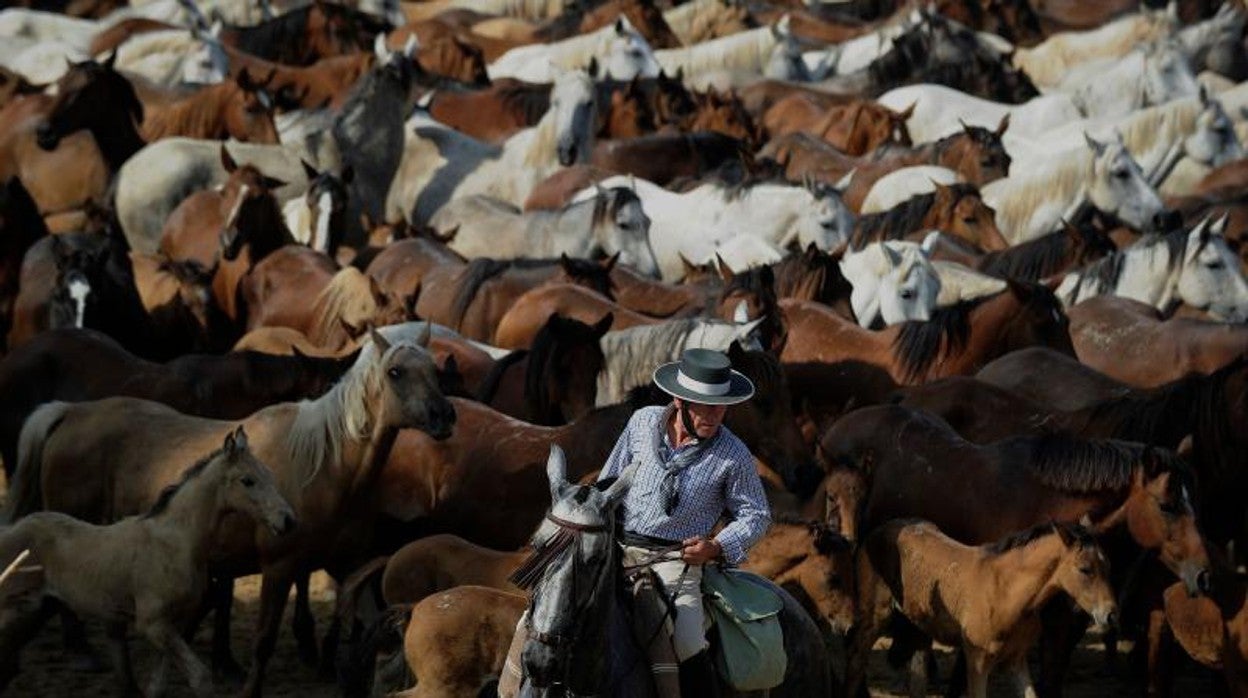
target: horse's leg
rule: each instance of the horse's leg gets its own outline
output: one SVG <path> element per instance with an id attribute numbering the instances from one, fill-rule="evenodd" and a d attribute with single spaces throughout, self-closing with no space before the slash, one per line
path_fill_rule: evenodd
<path id="1" fill-rule="evenodd" d="M 867 695 L 867 669 L 870 653 L 884 621 L 888 618 L 891 596 L 887 588 L 875 578 L 864 561 L 859 560 L 859 593 L 857 613 L 857 621 L 850 633 L 848 654 L 846 665 L 846 690 L 845 695 L 849 698 L 856 698 Z"/>
<path id="2" fill-rule="evenodd" d="M 928 666 L 929 660 L 932 656 L 930 639 L 925 642 L 925 646 L 922 647 L 912 655 L 909 663 L 908 682 L 908 691 L 911 698 L 922 698 L 927 695 L 928 677 Z"/>
<path id="3" fill-rule="evenodd" d="M 29 612 L 16 608 L 9 608 L 2 614 L 4 632 L 0 633 L 0 694 L 18 674 L 21 650 L 37 635 L 39 631 L 56 612 L 56 604 L 48 597 L 36 602 Z M 13 605 L 14 599 L 9 598 L 8 603 Z"/>
<path id="4" fill-rule="evenodd" d="M 1163 608 L 1157 608 L 1149 612 L 1147 634 L 1147 663 L 1146 696 L 1170 696 L 1173 685 L 1173 644 Z"/>
<path id="5" fill-rule="evenodd" d="M 108 623 L 105 629 L 109 653 L 122 695 L 127 696 L 139 694 L 137 683 L 134 676 L 127 638 L 127 625 L 123 623 Z"/>
<path id="6" fill-rule="evenodd" d="M 1040 614 L 1042 626 L 1040 649 L 1041 671 L 1038 689 L 1040 695 L 1046 698 L 1060 698 L 1066 671 L 1078 643 L 1086 628 L 1086 620 L 1080 621 L 1066 604 L 1051 602 L 1042 607 Z"/>
<path id="7" fill-rule="evenodd" d="M 988 663 L 987 658 L 982 651 L 971 648 L 966 648 L 965 653 L 967 657 L 967 698 L 987 698 Z"/>
<path id="8" fill-rule="evenodd" d="M 292 630 L 296 638 L 300 659 L 305 665 L 315 668 L 319 666 L 317 642 L 315 632 L 315 620 L 310 608 L 309 593 L 310 573 L 300 573 L 295 579 L 296 592 L 292 622 Z"/>
<path id="9" fill-rule="evenodd" d="M 170 623 L 163 619 L 148 623 L 142 632 L 145 636 L 162 654 L 161 664 L 165 665 L 171 659 L 175 662 L 186 677 L 194 693 L 198 696 L 206 696 L 211 694 L 211 673 L 207 666 L 196 656 L 179 631 Z M 148 698 L 159 695 L 163 690 L 163 671 L 158 671 L 149 687 Z"/>
<path id="10" fill-rule="evenodd" d="M 1028 664 L 1026 654 L 1024 653 L 1012 660 L 1009 666 L 1011 677 L 1016 690 L 1017 694 L 1023 698 L 1036 698 L 1036 690 L 1031 678 Z"/>
<path id="11" fill-rule="evenodd" d="M 63 639 L 67 653 L 72 657 L 71 664 L 74 671 L 96 673 L 107 671 L 108 667 L 102 662 L 97 652 L 87 640 L 85 626 L 79 617 L 66 606 L 61 606 L 60 615 Z"/>
<path id="12" fill-rule="evenodd" d="M 236 684 L 241 684 L 245 676 L 245 672 L 232 654 L 230 643 L 230 624 L 233 600 L 234 578 L 214 578 L 209 581 L 208 591 L 214 615 L 211 662 L 215 674 L 226 681 Z"/>
<path id="13" fill-rule="evenodd" d="M 243 696 L 256 697 L 261 696 L 263 675 L 275 648 L 285 605 L 290 588 L 297 574 L 292 565 L 288 563 L 269 566 L 263 569 L 263 576 L 260 599 L 260 612 L 258 617 L 256 637 L 254 641 L 252 661 L 242 693 Z"/>

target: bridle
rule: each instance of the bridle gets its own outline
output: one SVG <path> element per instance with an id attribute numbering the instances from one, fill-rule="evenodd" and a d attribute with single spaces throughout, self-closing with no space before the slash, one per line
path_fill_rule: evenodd
<path id="1" fill-rule="evenodd" d="M 583 534 L 595 534 L 608 532 L 610 523 L 594 524 L 584 524 L 566 520 L 548 512 L 545 518 L 560 529 L 547 543 L 537 550 L 525 562 L 513 577 L 522 577 L 518 582 L 515 578 L 512 581 L 523 588 L 535 586 L 551 563 L 560 555 L 575 544 L 578 548 Z M 557 651 L 570 644 L 576 637 L 536 630 L 532 623 L 533 613 L 526 615 L 526 629 L 530 638 Z M 577 576 L 575 561 L 573 561 L 572 584 L 572 598 L 577 599 Z M 610 565 L 604 565 L 600 575 L 610 573 Z M 530 612 L 536 600 L 536 594 L 530 601 Z M 573 609 L 575 614 L 580 609 Z"/>

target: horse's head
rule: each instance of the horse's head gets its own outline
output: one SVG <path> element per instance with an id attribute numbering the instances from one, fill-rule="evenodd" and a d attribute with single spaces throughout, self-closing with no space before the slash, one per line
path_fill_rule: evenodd
<path id="1" fill-rule="evenodd" d="M 1206 88 L 1202 86 L 1198 92 L 1202 110 L 1197 117 L 1194 131 L 1183 140 L 1184 152 L 1187 157 L 1210 167 L 1216 167 L 1244 157 L 1244 150 L 1234 128 L 1234 124 L 1226 113 L 1220 101 L 1209 96 Z"/>
<path id="2" fill-rule="evenodd" d="M 1032 346 L 1045 346 L 1064 353 L 1069 356 L 1075 356 L 1069 330 L 1069 321 L 1057 296 L 1045 284 L 1008 280 L 1005 293 L 1010 294 L 1020 306 L 1007 321 L 1002 341 L 1006 346 L 1002 352 Z"/>
<path id="3" fill-rule="evenodd" d="M 451 437 L 456 419 L 454 408 L 441 391 L 438 367 L 428 348 L 431 335 L 431 325 L 422 322 L 411 340 L 397 340 L 392 343 L 379 331 L 370 332 L 371 342 L 365 344 L 359 360 L 373 367 L 369 387 L 380 392 L 375 408 L 374 423 L 378 428 L 418 428 L 439 441 Z M 406 329 L 406 325 L 393 326 Z"/>
<path id="4" fill-rule="evenodd" d="M 519 586 L 534 586 L 528 617 L 528 637 L 521 659 L 530 685 L 538 690 L 560 684 L 570 693 L 592 695 L 599 693 L 606 664 L 603 644 L 615 598 L 620 552 L 615 542 L 615 510 L 630 486 L 636 466 L 630 466 L 604 491 L 592 486 L 567 483 L 565 455 L 557 445 L 552 445 L 547 467 L 552 506 L 533 538 L 534 555 L 512 577 Z"/>
<path id="5" fill-rule="evenodd" d="M 287 533 L 297 525 L 296 516 L 291 506 L 279 490 L 269 468 L 250 451 L 244 427 L 240 426 L 225 436 L 222 448 L 215 458 L 223 470 L 219 494 L 225 509 L 240 512 L 266 526 L 273 534 Z"/>
<path id="6" fill-rule="evenodd" d="M 1215 223 L 1205 219 L 1187 234 L 1177 292 L 1179 297 L 1188 305 L 1205 310 L 1216 319 L 1233 322 L 1243 322 L 1248 319 L 1248 286 L 1236 256 L 1230 249 L 1223 235 L 1226 217 Z"/>
<path id="7" fill-rule="evenodd" d="M 685 130 L 692 131 L 713 131 L 739 139 L 745 143 L 752 151 L 754 145 L 764 140 L 760 126 L 745 108 L 743 103 L 734 91 L 730 90 L 724 95 L 712 89 L 707 92 L 695 95 L 696 108 L 686 123 Z"/>
<path id="8" fill-rule="evenodd" d="M 206 268 L 197 261 L 188 259 L 179 261 L 162 260 L 158 270 L 173 279 L 177 286 L 176 292 L 179 304 L 188 313 L 200 330 L 204 348 L 212 345 L 214 331 L 218 328 L 219 311 L 212 292 L 212 285 L 216 267 Z"/>
<path id="9" fill-rule="evenodd" d="M 647 37 L 650 44 L 654 49 L 677 48 L 682 47 L 682 42 L 668 24 L 661 9 L 651 0 L 625 0 L 623 10 L 624 14 L 642 36 Z"/>
<path id="10" fill-rule="evenodd" d="M 1096 208 L 1141 231 L 1163 231 L 1173 224 L 1174 214 L 1168 211 L 1156 190 L 1145 177 L 1139 165 L 1127 150 L 1119 132 L 1117 140 L 1102 143 L 1085 134 L 1085 139 L 1092 154 L 1092 173 L 1087 185 L 1087 197 Z"/>
<path id="11" fill-rule="evenodd" d="M 587 72 L 578 70 L 564 73 L 556 77 L 551 93 L 551 109 L 555 115 L 555 146 L 559 163 L 565 167 L 588 161 L 592 150 L 592 140 L 596 122 L 595 111 L 596 107 L 594 83 Z"/>
<path id="12" fill-rule="evenodd" d="M 628 80 L 638 76 L 647 78 L 658 75 L 660 68 L 653 50 L 647 41 L 633 26 L 626 16 L 621 15 L 612 26 L 603 30 L 609 32 L 609 39 L 606 49 L 601 55 L 600 66 L 605 73 L 618 80 Z"/>
<path id="13" fill-rule="evenodd" d="M 1088 529 L 1083 526 L 1064 523 L 1053 523 L 1053 528 L 1061 543 L 1062 550 L 1054 576 L 1055 583 L 1074 600 L 1076 604 L 1091 616 L 1098 627 L 1105 628 L 1115 625 L 1116 607 L 1115 595 L 1110 583 L 1108 560 Z"/>
<path id="14" fill-rule="evenodd" d="M 202 85 L 215 84 L 224 81 L 229 75 L 229 58 L 220 39 L 223 26 L 219 20 L 206 29 L 194 27 L 190 31 L 195 43 L 193 48 L 182 61 L 182 71 L 181 78 L 184 83 Z"/>
<path id="15" fill-rule="evenodd" d="M 269 237 L 272 233 L 286 231 L 273 191 L 285 185 L 281 180 L 264 175 L 256 168 L 249 164 L 238 166 L 223 144 L 220 149 L 221 163 L 228 177 L 221 189 L 220 212 L 224 221 L 220 235 L 221 255 L 227 262 L 236 259 L 246 244 L 260 241 L 261 237 Z M 281 224 L 280 230 L 271 229 L 270 224 Z M 253 263 L 259 259 L 253 247 Z"/>
<path id="16" fill-rule="evenodd" d="M 1208 555 L 1198 525 L 1191 497 L 1192 479 L 1187 466 L 1176 455 L 1145 447 L 1134 469 L 1127 500 L 1124 507 L 1127 527 L 1136 543 L 1145 549 L 1159 551 L 1160 560 L 1181 579 L 1192 596 L 1209 591 L 1211 581 Z"/>
<path id="17" fill-rule="evenodd" d="M 796 234 L 796 241 L 803 248 L 813 243 L 818 249 L 829 250 L 835 249 L 850 239 L 854 229 L 855 222 L 853 214 L 843 200 L 840 192 L 832 186 L 808 182 L 805 186 L 812 200 L 799 211 Z"/>
<path id="18" fill-rule="evenodd" d="M 639 86 L 638 78 L 634 78 L 622 89 L 612 89 L 610 96 L 610 102 L 606 116 L 605 133 L 600 133 L 601 136 L 619 138 L 638 137 L 658 129 L 654 110 Z"/>
<path id="19" fill-rule="evenodd" d="M 594 229 L 599 245 L 606 253 L 619 256 L 619 260 L 642 274 L 659 278 L 659 266 L 649 238 L 650 220 L 643 208 L 641 200 L 631 188 L 614 187 L 598 192 L 595 202 L 595 224 Z"/>
<path id="20" fill-rule="evenodd" d="M 847 540 L 855 542 L 858 538 L 858 526 L 862 507 L 865 503 L 868 487 L 866 476 L 858 470 L 826 464 L 822 464 L 827 473 L 824 479 L 824 495 L 825 499 L 824 518 L 834 530 Z M 819 447 L 816 455 L 822 460 Z"/>
<path id="21" fill-rule="evenodd" d="M 939 164 L 967 174 L 967 181 L 981 186 L 995 180 L 1007 177 L 1012 160 L 1001 140 L 1009 125 L 1010 117 L 1007 112 L 995 130 L 962 124 L 962 131 L 941 140 L 938 144 Z"/>
<path id="22" fill-rule="evenodd" d="M 933 226 L 970 242 L 985 251 L 999 251 L 1007 249 L 1010 245 L 997 227 L 994 210 L 984 202 L 977 188 L 972 184 L 944 185 L 936 182 L 932 210 L 938 217 L 932 221 Z"/>
<path id="23" fill-rule="evenodd" d="M 536 361 L 543 363 L 539 370 L 530 370 L 526 377 L 525 396 L 541 391 L 540 402 L 552 413 L 550 423 L 565 423 L 573 421 L 590 412 L 595 406 L 597 390 L 597 377 L 606 361 L 599 341 L 610 329 L 614 319 L 613 314 L 608 313 L 592 326 L 554 313 L 538 332 L 533 341 L 529 356 L 530 366 Z M 543 384 L 529 384 L 529 377 L 546 379 Z"/>
<path id="24" fill-rule="evenodd" d="M 716 264 L 723 282 L 722 288 L 716 303 L 718 318 L 739 321 L 761 320 L 757 330 L 759 340 L 765 348 L 778 354 L 783 348 L 787 335 L 787 330 L 778 308 L 774 271 L 770 265 L 760 265 L 735 273 L 717 253 Z"/>
<path id="25" fill-rule="evenodd" d="M 655 81 L 654 100 L 654 107 L 660 126 L 669 124 L 682 125 L 695 116 L 699 108 L 693 93 L 683 84 L 683 68 L 677 70 L 675 76 L 668 76 L 665 71 L 660 71 Z"/>
<path id="26" fill-rule="evenodd" d="M 51 236 L 51 252 L 56 271 L 55 285 L 48 310 L 50 327 L 85 327 L 88 315 L 95 316 L 108 310 L 100 295 L 108 284 L 107 271 L 110 253 L 108 248 L 87 237 L 77 236 L 72 240 L 63 236 Z"/>
<path id="27" fill-rule="evenodd" d="M 802 47 L 796 36 L 790 30 L 790 17 L 786 14 L 771 27 L 771 33 L 776 42 L 770 51 L 763 69 L 763 76 L 768 79 L 799 81 L 809 81 L 811 76 L 803 57 Z"/>
<path id="28" fill-rule="evenodd" d="M 101 63 L 91 60 L 71 65 L 69 69 L 56 83 L 56 95 L 36 131 L 37 144 L 44 150 L 55 150 L 62 138 L 80 130 L 91 130 L 99 138 L 113 138 L 116 131 L 127 129 L 134 131 L 143 119 L 143 107 L 129 81 L 113 69 L 116 53 Z"/>
<path id="29" fill-rule="evenodd" d="M 917 245 L 909 245 L 898 252 L 885 245 L 882 249 L 889 260 L 889 269 L 879 277 L 878 298 L 880 315 L 887 326 L 909 320 L 928 320 L 936 306 L 941 286 L 940 278 L 924 250 Z"/>
<path id="30" fill-rule="evenodd" d="M 583 286 L 614 300 L 613 287 L 611 276 L 611 269 L 614 265 L 614 259 L 610 258 L 604 263 L 581 258 L 575 258 L 562 254 L 559 259 L 558 268 L 551 280 L 553 282 L 564 282 Z"/>
<path id="31" fill-rule="evenodd" d="M 333 259 L 345 233 L 345 215 L 349 193 L 348 188 L 354 177 L 354 169 L 348 165 L 338 177 L 328 170 L 323 172 L 317 170 L 306 162 L 302 163 L 308 182 L 308 188 L 303 200 L 311 215 L 312 236 L 308 243 L 309 247 L 326 254 Z"/>
<path id="32" fill-rule="evenodd" d="M 364 17 L 348 6 L 319 0 L 315 0 L 307 9 L 307 18 L 304 26 L 305 38 L 309 51 L 313 55 L 321 58 L 348 54 L 367 49 L 376 34 L 369 22 L 363 21 Z"/>
<path id="33" fill-rule="evenodd" d="M 1171 41 L 1163 41 L 1152 44 L 1144 50 L 1143 59 L 1142 91 L 1145 106 L 1164 104 L 1172 100 L 1196 95 L 1200 91 L 1195 75 L 1189 62 L 1177 42 Z"/>
<path id="34" fill-rule="evenodd" d="M 735 342 L 729 347 L 728 354 L 734 368 L 750 378 L 756 389 L 755 395 L 749 400 L 730 409 L 725 417 L 725 424 L 746 443 L 760 460 L 780 474 L 787 488 L 801 497 L 806 497 L 813 493 L 823 478 L 823 471 L 816 463 L 813 454 L 802 437 L 792 410 L 792 396 L 787 379 L 778 359 L 770 352 L 747 350 Z"/>
<path id="35" fill-rule="evenodd" d="M 275 111 L 275 103 L 273 95 L 268 89 L 268 84 L 272 79 L 272 74 L 263 82 L 254 81 L 244 67 L 234 79 L 239 89 L 230 96 L 224 117 L 229 133 L 235 138 L 248 142 L 262 144 L 275 144 L 280 141 L 274 117 Z"/>

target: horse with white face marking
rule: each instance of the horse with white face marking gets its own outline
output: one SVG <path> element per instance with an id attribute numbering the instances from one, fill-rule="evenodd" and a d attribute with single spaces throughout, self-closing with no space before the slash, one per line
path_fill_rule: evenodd
<path id="1" fill-rule="evenodd" d="M 552 88 L 550 107 L 537 125 L 514 134 L 500 146 L 491 145 L 462 134 L 435 120 L 421 109 L 408 121 L 416 123 L 405 145 L 403 157 L 389 195 L 387 206 L 387 219 L 404 218 L 413 222 L 426 223 L 450 200 L 474 194 L 485 194 L 518 206 L 522 205 L 535 185 L 560 168 L 587 161 L 593 148 L 595 125 L 595 94 L 593 81 L 585 71 L 575 71 L 559 75 Z"/>
<path id="2" fill-rule="evenodd" d="M 590 258 L 600 255 L 620 255 L 620 260 L 642 274 L 658 276 L 658 266 L 649 238 L 650 222 L 637 195 L 628 187 L 605 188 L 598 187 L 592 199 L 571 203 L 556 211 L 541 210 L 524 212 L 509 204 L 487 196 L 477 195 L 457 198 L 442 208 L 430 222 L 436 230 L 456 231 L 447 246 L 467 258 L 488 257 L 496 259 L 569 257 Z"/>
<path id="3" fill-rule="evenodd" d="M 509 77 L 531 82 L 552 82 L 560 72 L 584 68 L 596 59 L 600 68 L 614 79 L 627 80 L 637 77 L 649 78 L 657 76 L 660 69 L 655 53 L 643 36 L 636 30 L 626 17 L 620 16 L 614 23 L 593 32 L 548 44 L 534 44 L 515 48 L 505 53 L 487 67 L 490 80 Z"/>
<path id="4" fill-rule="evenodd" d="M 663 280 L 677 281 L 685 274 L 680 256 L 690 260 L 708 259 L 719 245 L 740 234 L 752 235 L 783 249 L 795 242 L 804 248 L 811 244 L 823 250 L 834 249 L 847 239 L 854 226 L 853 215 L 841 200 L 838 191 L 829 187 L 799 187 L 770 183 L 746 184 L 731 189 L 708 183 L 687 192 L 673 193 L 646 180 L 617 176 L 600 182 L 601 186 L 634 187 L 651 222 L 650 239 Z M 577 194 L 574 201 L 594 196 L 592 187 Z"/>
<path id="5" fill-rule="evenodd" d="M 1070 72 L 1055 89 L 1068 94 L 1085 115 L 1092 118 L 1124 116 L 1139 108 L 1164 104 L 1174 99 L 1197 95 L 1198 87 L 1194 72 L 1181 47 L 1176 42 L 1166 41 L 1137 49 L 1119 59 L 1106 59 L 1087 63 Z"/>
<path id="6" fill-rule="evenodd" d="M 927 321 L 936 307 L 941 287 L 941 280 L 919 243 L 904 241 L 887 241 L 873 243 L 858 251 L 847 250 L 839 263 L 842 274 L 853 287 L 850 304 L 860 327 L 871 328 L 881 320 L 885 326 L 910 320 Z"/>
<path id="7" fill-rule="evenodd" d="M 1164 228 L 1172 223 L 1174 218 L 1127 149 L 1120 135 L 1117 140 L 1103 143 L 1085 135 L 1086 147 L 1061 152 L 1025 167 L 1016 167 L 1012 176 L 989 183 L 981 189 L 983 200 L 996 211 L 996 223 L 1003 235 L 1013 244 L 1033 239 L 1059 228 L 1062 220 L 1070 220 L 1087 204 L 1138 230 L 1149 231 Z"/>
<path id="8" fill-rule="evenodd" d="M 773 25 L 765 26 L 683 48 L 659 50 L 655 54 L 659 65 L 667 75 L 676 75 L 679 71 L 687 82 L 704 74 L 721 72 L 744 73 L 760 76 L 765 74 L 769 67 L 791 65 L 790 59 L 796 50 L 796 39 L 789 29 L 789 19 L 787 14 Z"/>
<path id="9" fill-rule="evenodd" d="M 1215 319 L 1240 323 L 1248 318 L 1248 287 L 1236 257 L 1228 248 L 1222 233 L 1226 222 L 1225 218 L 1213 225 L 1207 218 L 1190 231 L 1179 230 L 1162 236 L 1145 237 L 1132 246 L 1066 275 L 1055 293 L 1067 307 L 1096 295 L 1113 294 L 1146 303 L 1165 313 L 1181 302 L 1207 312 Z"/>
<path id="10" fill-rule="evenodd" d="M 348 165 L 339 177 L 328 171 L 320 172 L 304 161 L 303 165 L 307 180 L 307 191 L 303 196 L 289 200 L 283 206 L 283 217 L 292 235 L 296 241 L 333 258 L 345 232 L 344 219 L 348 196 L 348 186 L 353 179 L 354 171 Z"/>
<path id="11" fill-rule="evenodd" d="M 115 69 L 128 75 L 138 75 L 156 85 L 164 87 L 174 87 L 180 84 L 213 84 L 222 82 L 229 73 L 229 58 L 219 38 L 222 28 L 221 22 L 215 22 L 209 30 L 198 29 L 154 31 L 135 35 L 118 47 Z"/>

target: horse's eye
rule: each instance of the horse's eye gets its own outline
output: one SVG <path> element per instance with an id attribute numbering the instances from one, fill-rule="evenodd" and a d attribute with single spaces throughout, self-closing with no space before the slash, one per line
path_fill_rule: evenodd
<path id="1" fill-rule="evenodd" d="M 909 289 L 905 289 L 900 292 L 900 297 L 905 300 L 912 300 L 915 296 L 914 290 Z"/>
<path id="2" fill-rule="evenodd" d="M 1128 171 L 1124 169 L 1117 169 L 1112 173 L 1115 178 L 1122 179 L 1128 179 L 1129 175 Z"/>
<path id="3" fill-rule="evenodd" d="M 977 222 L 976 218 L 972 216 L 968 216 L 963 218 L 963 223 L 968 225 L 972 225 Z"/>
<path id="4" fill-rule="evenodd" d="M 1180 507 L 1175 503 L 1167 501 L 1159 502 L 1159 508 L 1162 513 L 1171 516 L 1178 516 L 1182 513 Z"/>
<path id="5" fill-rule="evenodd" d="M 249 488 L 254 486 L 256 484 L 256 480 L 251 476 L 243 476 L 240 481 L 242 485 Z"/>
<path id="6" fill-rule="evenodd" d="M 404 371 L 402 367 L 393 366 L 387 369 L 387 375 L 392 379 L 399 379 L 404 375 Z"/>
<path id="7" fill-rule="evenodd" d="M 1079 573 L 1085 576 L 1091 577 L 1094 571 L 1091 567 L 1083 566 L 1078 568 Z"/>
<path id="8" fill-rule="evenodd" d="M 1221 269 L 1224 265 L 1221 259 L 1213 259 L 1206 263 L 1206 268 L 1213 270 Z"/>

